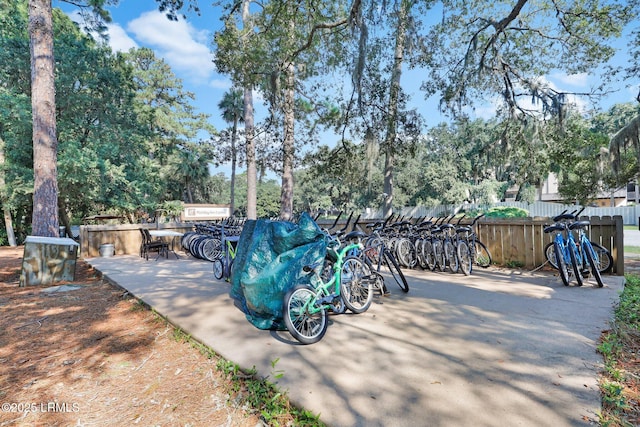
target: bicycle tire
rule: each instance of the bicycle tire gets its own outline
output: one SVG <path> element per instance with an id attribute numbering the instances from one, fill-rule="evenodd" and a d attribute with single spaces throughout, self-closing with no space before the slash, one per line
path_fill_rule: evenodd
<path id="1" fill-rule="evenodd" d="M 594 242 L 590 241 L 591 245 L 598 256 L 597 258 L 598 264 L 598 269 L 601 274 L 606 274 L 612 269 L 613 265 L 613 258 L 609 250 L 602 246 Z"/>
<path id="2" fill-rule="evenodd" d="M 373 284 L 370 279 L 371 275 L 371 271 L 362 260 L 356 257 L 348 257 L 344 259 L 341 274 L 340 292 L 345 305 L 352 312 L 358 314 L 365 312 L 371 305 L 373 298 Z"/>
<path id="3" fill-rule="evenodd" d="M 435 266 L 434 270 L 436 269 L 442 272 L 446 271 L 446 262 L 443 243 L 441 240 L 437 240 L 432 243 L 434 252 Z"/>
<path id="4" fill-rule="evenodd" d="M 432 242 L 430 240 L 426 240 L 423 244 L 423 255 L 425 258 L 426 263 L 429 270 L 434 271 L 436 268 L 436 259 L 434 251 Z"/>
<path id="5" fill-rule="evenodd" d="M 217 259 L 213 261 L 213 274 L 216 279 L 221 280 L 223 276 L 224 267 L 223 263 L 221 259 Z"/>
<path id="6" fill-rule="evenodd" d="M 551 265 L 555 268 L 557 269 L 557 263 L 555 259 L 554 244 L 554 242 L 551 242 L 546 245 L 544 249 L 545 257 L 549 263 Z"/>
<path id="7" fill-rule="evenodd" d="M 612 269 L 613 265 L 613 258 L 608 250 L 602 246 L 594 242 L 589 241 L 597 255 L 597 263 L 598 269 L 601 274 L 606 274 Z M 557 269 L 553 247 L 553 242 L 551 242 L 546 245 L 544 250 L 546 259 L 553 267 Z"/>
<path id="8" fill-rule="evenodd" d="M 566 263 L 564 259 L 563 248 L 558 243 L 554 242 L 554 252 L 556 260 L 557 269 L 564 285 L 569 287 L 569 280 L 567 267 Z"/>
<path id="9" fill-rule="evenodd" d="M 492 258 L 490 253 L 488 249 L 485 244 L 480 241 L 476 240 L 475 243 L 475 253 L 474 259 L 477 266 L 484 268 L 488 268 L 492 263 Z"/>
<path id="10" fill-rule="evenodd" d="M 421 238 L 417 240 L 416 239 L 415 245 L 414 245 L 416 249 L 416 256 L 418 265 L 424 270 L 426 270 L 429 268 L 425 258 L 424 250 L 425 240 Z"/>
<path id="11" fill-rule="evenodd" d="M 284 297 L 283 312 L 284 323 L 291 335 L 299 342 L 306 345 L 315 343 L 321 340 L 326 332 L 328 324 L 328 319 L 327 310 L 323 309 L 314 314 L 309 313 L 303 306 L 316 296 L 316 290 L 309 285 L 299 284 L 287 291 Z"/>
<path id="12" fill-rule="evenodd" d="M 578 263 L 577 247 L 574 242 L 570 241 L 568 247 L 570 258 L 572 270 L 574 274 L 578 286 L 582 286 L 583 284 L 582 276 L 581 271 L 581 267 Z"/>
<path id="13" fill-rule="evenodd" d="M 409 239 L 403 238 L 397 240 L 395 244 L 395 248 L 396 258 L 401 266 L 403 266 L 410 269 L 413 265 L 413 259 L 412 250 L 415 254 L 415 248 L 412 248 L 413 245 Z"/>
<path id="14" fill-rule="evenodd" d="M 444 251 L 446 260 L 446 264 L 452 273 L 457 273 L 459 269 L 459 261 L 457 257 L 456 248 L 450 240 L 446 240 L 444 244 Z"/>
<path id="15" fill-rule="evenodd" d="M 472 269 L 472 257 L 467 242 L 463 240 L 458 242 L 457 249 L 457 255 L 459 262 L 460 269 L 463 273 L 463 274 L 467 276 L 471 275 Z"/>
<path id="16" fill-rule="evenodd" d="M 396 260 L 392 253 L 386 248 L 383 253 L 385 262 L 396 282 L 402 291 L 406 293 L 409 291 L 409 287 L 407 281 Z"/>
<path id="17" fill-rule="evenodd" d="M 202 241 L 202 243 L 199 247 L 201 258 L 212 262 L 217 259 L 223 256 L 222 248 L 222 244 L 220 240 L 216 238 L 209 238 Z"/>
<path id="18" fill-rule="evenodd" d="M 597 261 L 597 255 L 594 249 L 589 241 L 586 241 L 583 245 L 584 250 L 584 254 L 583 254 L 586 258 L 590 267 L 592 275 L 595 277 L 598 287 L 603 287 L 603 283 L 601 275 Z"/>

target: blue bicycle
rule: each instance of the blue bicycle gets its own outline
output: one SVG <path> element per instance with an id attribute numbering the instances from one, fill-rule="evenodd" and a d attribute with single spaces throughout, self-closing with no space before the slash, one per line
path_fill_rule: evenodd
<path id="1" fill-rule="evenodd" d="M 581 211 L 577 214 L 573 213 L 564 213 L 553 218 L 557 222 L 552 225 L 545 227 L 544 232 L 549 233 L 555 232 L 553 243 L 554 263 L 565 286 L 569 286 L 571 273 L 575 278 L 578 286 L 583 286 L 583 278 L 588 278 L 591 273 L 596 280 L 598 287 L 602 287 L 603 283 L 601 275 L 598 253 L 594 248 L 587 236 L 584 230 L 590 225 L 590 221 L 575 221 Z M 574 234 L 574 230 L 578 235 L 577 239 Z"/>

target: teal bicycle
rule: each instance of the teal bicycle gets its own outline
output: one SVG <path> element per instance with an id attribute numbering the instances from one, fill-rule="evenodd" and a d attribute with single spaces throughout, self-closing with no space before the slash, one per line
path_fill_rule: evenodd
<path id="1" fill-rule="evenodd" d="M 370 307 L 373 297 L 373 287 L 375 280 L 366 264 L 359 258 L 346 255 L 351 251 L 355 249 L 363 250 L 362 244 L 350 244 L 338 250 L 331 248 L 327 249 L 335 260 L 332 265 L 333 273 L 326 282 L 322 277 L 322 268 L 324 261 L 315 265 L 306 266 L 302 269 L 305 275 L 312 275 L 309 279 L 310 284 L 296 284 L 286 292 L 283 302 L 283 314 L 284 322 L 290 334 L 298 341 L 303 344 L 312 344 L 321 340 L 327 331 L 329 311 L 341 314 L 347 308 L 354 313 L 363 313 Z"/>
<path id="2" fill-rule="evenodd" d="M 232 266 L 236 255 L 237 245 L 239 238 L 238 236 L 233 236 L 225 237 L 224 234 L 222 240 L 224 249 L 220 256 L 213 261 L 213 273 L 215 278 L 219 280 L 223 279 L 227 280 L 230 279 Z"/>

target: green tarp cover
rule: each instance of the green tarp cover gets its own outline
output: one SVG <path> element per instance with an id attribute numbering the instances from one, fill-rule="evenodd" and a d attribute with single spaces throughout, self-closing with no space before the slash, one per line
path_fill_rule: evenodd
<path id="1" fill-rule="evenodd" d="M 309 281 L 309 275 L 303 273 L 302 268 L 307 265 L 323 262 L 326 252 L 326 244 L 325 235 L 309 215 L 303 212 L 297 224 L 285 221 L 257 220 L 246 221 L 239 239 L 231 276 L 231 288 L 230 295 L 252 324 L 260 329 L 286 330 L 282 317 L 283 307 L 283 298 L 286 291 L 298 283 Z"/>

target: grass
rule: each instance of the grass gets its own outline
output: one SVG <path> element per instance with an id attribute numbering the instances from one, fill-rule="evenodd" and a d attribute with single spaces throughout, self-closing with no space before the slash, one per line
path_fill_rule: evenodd
<path id="1" fill-rule="evenodd" d="M 271 373 L 266 377 L 258 377 L 255 368 L 248 370 L 243 370 L 235 363 L 225 360 L 209 347 L 197 340 L 180 328 L 173 326 L 173 338 L 178 342 L 187 343 L 209 359 L 216 360 L 216 369 L 222 373 L 228 382 L 225 385 L 227 393 L 242 407 L 259 415 L 266 426 L 274 427 L 287 426 L 325 427 L 324 423 L 319 420 L 319 416 L 302 408 L 298 408 L 290 403 L 287 393 L 280 390 L 273 381 L 284 376 L 284 371 L 277 369 L 278 360 L 271 361 Z"/>
<path id="2" fill-rule="evenodd" d="M 640 348 L 640 276 L 636 274 L 627 274 L 625 288 L 621 294 L 619 303 L 615 309 L 611 329 L 603 333 L 598 349 L 604 358 L 604 370 L 600 379 L 600 389 L 602 397 L 602 410 L 600 414 L 600 422 L 602 426 L 637 426 L 640 422 L 640 369 L 638 365 L 638 352 Z"/>
<path id="3" fill-rule="evenodd" d="M 636 246 L 626 246 L 625 244 L 624 249 L 624 253 L 627 254 L 640 254 L 640 247 Z"/>

